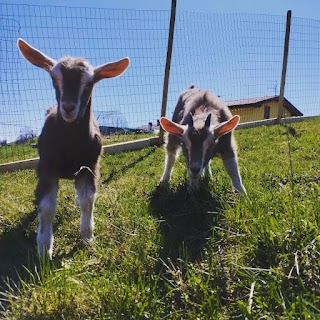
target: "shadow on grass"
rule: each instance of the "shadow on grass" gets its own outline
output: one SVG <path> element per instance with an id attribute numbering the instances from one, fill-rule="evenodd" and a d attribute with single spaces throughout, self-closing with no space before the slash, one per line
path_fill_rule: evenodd
<path id="1" fill-rule="evenodd" d="M 0 257 L 1 261 L 0 266 L 0 288 L 5 288 L 8 281 L 18 283 L 20 279 L 25 279 L 27 272 L 25 267 L 32 270 L 34 266 L 36 249 L 35 251 L 35 234 L 27 234 L 26 230 L 27 230 L 36 217 L 36 209 L 23 217 L 18 225 L 3 233 L 0 237 Z"/>
<path id="2" fill-rule="evenodd" d="M 215 231 L 225 227 L 226 223 L 223 211 L 222 199 L 212 193 L 206 181 L 202 181 L 202 187 L 196 195 L 189 195 L 187 182 L 178 186 L 175 190 L 158 187 L 151 196 L 151 213 L 159 220 L 162 239 L 162 246 L 160 250 L 160 258 L 155 267 L 155 272 L 160 275 L 158 289 L 167 300 L 188 319 L 189 306 L 184 298 L 184 294 L 198 296 L 194 292 L 199 292 L 199 300 L 214 310 L 213 300 L 217 307 L 227 305 L 230 300 L 227 288 L 230 275 L 226 271 L 223 256 L 223 249 L 219 246 L 224 242 L 221 233 Z M 203 266 L 214 264 L 213 274 L 204 272 L 202 276 L 204 282 L 198 286 L 191 278 L 196 269 L 201 270 L 203 262 Z M 216 297 L 212 296 L 209 292 L 216 292 Z M 189 283 L 186 287 L 181 284 Z M 202 286 L 206 288 L 202 291 Z M 183 281 L 179 282 L 181 277 Z"/>
<path id="3" fill-rule="evenodd" d="M 212 228 L 220 222 L 218 220 L 221 215 L 216 214 L 221 208 L 218 199 L 211 192 L 205 183 L 196 194 L 189 194 L 187 181 L 185 183 L 180 185 L 174 190 L 161 186 L 156 189 L 151 196 L 151 200 L 150 204 L 152 213 L 160 222 L 160 228 L 163 239 L 162 251 L 160 255 L 163 260 L 169 258 L 173 261 L 186 254 L 188 259 L 195 260 L 199 259 L 206 244 L 209 240 L 212 234 Z"/>
<path id="4" fill-rule="evenodd" d="M 36 218 L 37 216 L 37 210 L 35 209 L 23 217 L 20 221 L 20 223 L 6 231 L 0 236 L 0 292 L 2 289 L 7 290 L 9 285 L 11 286 L 12 283 L 19 284 L 21 280 L 27 281 L 30 277 L 30 274 L 34 273 L 35 269 L 40 270 L 40 262 L 36 246 L 36 233 L 29 228 Z M 51 265 L 54 267 L 60 265 L 61 257 L 54 257 Z M 57 219 L 57 221 L 54 225 L 54 232 L 61 223 L 61 219 Z"/>
<path id="5" fill-rule="evenodd" d="M 120 168 L 118 170 L 115 168 L 113 168 L 109 175 L 104 179 L 101 182 L 102 185 L 107 184 L 109 184 L 112 180 L 116 179 L 119 175 L 123 175 L 124 174 L 130 169 L 134 168 L 137 164 L 141 162 L 150 156 L 156 151 L 158 147 L 154 147 L 147 151 L 147 153 L 128 163 L 124 165 L 123 163 L 120 164 Z"/>

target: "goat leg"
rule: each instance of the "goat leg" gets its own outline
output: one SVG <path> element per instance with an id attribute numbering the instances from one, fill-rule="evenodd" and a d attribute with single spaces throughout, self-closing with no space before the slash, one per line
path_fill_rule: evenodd
<path id="1" fill-rule="evenodd" d="M 233 187 L 240 193 L 244 195 L 247 195 L 246 190 L 242 183 L 242 182 L 239 169 L 237 160 L 235 156 L 231 157 L 229 157 L 223 158 L 223 163 L 226 170 L 228 174 L 231 179 Z"/>
<path id="2" fill-rule="evenodd" d="M 57 203 L 57 199 L 58 183 L 56 179 L 51 180 L 47 178 L 39 179 L 36 191 L 36 195 L 38 207 L 38 216 L 39 224 L 37 234 L 37 244 L 40 257 L 47 253 L 50 259 L 52 258 L 53 244 L 53 227 L 52 227 L 54 215 L 56 210 Z"/>
<path id="3" fill-rule="evenodd" d="M 81 216 L 80 231 L 82 239 L 88 241 L 92 241 L 94 237 L 93 230 L 94 232 L 94 219 L 93 214 L 96 195 L 96 188 L 95 177 L 92 171 L 87 170 L 83 170 L 75 177 L 75 185 L 76 191 L 77 201 L 80 207 Z"/>
<path id="4" fill-rule="evenodd" d="M 166 149 L 165 166 L 163 174 L 160 180 L 161 184 L 168 184 L 170 180 L 174 164 L 178 155 L 179 144 L 179 140 L 174 136 L 169 134 L 168 137 L 168 141 L 166 145 Z"/>

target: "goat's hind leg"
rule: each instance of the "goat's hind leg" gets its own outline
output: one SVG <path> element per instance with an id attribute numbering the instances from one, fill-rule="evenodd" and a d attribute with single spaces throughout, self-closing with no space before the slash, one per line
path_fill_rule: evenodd
<path id="1" fill-rule="evenodd" d="M 174 136 L 170 134 L 169 133 L 168 138 L 166 145 L 166 149 L 165 166 L 163 174 L 160 180 L 161 184 L 168 184 L 170 180 L 174 164 L 178 155 L 179 147 L 180 149 L 180 143 L 176 136 Z"/>
<path id="2" fill-rule="evenodd" d="M 81 237 L 85 240 L 91 242 L 94 238 L 94 218 L 93 214 L 94 210 L 94 206 L 96 195 L 96 183 L 94 174 L 87 168 L 82 168 L 77 174 L 75 179 L 75 183 L 77 202 L 80 207 L 81 216 L 80 229 Z"/>
<path id="3" fill-rule="evenodd" d="M 37 245 L 40 257 L 47 253 L 50 259 L 52 258 L 53 246 L 53 220 L 56 209 L 57 203 L 58 179 L 46 177 L 39 177 L 37 186 L 35 194 L 36 194 L 36 202 L 38 209 L 38 218 L 39 224 L 37 234 Z"/>

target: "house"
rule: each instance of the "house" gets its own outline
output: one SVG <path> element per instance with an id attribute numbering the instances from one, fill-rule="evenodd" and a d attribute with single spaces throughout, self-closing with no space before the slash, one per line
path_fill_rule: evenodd
<path id="1" fill-rule="evenodd" d="M 232 114 L 240 115 L 241 123 L 260 120 L 266 119 L 277 118 L 278 114 L 278 104 L 279 98 L 278 94 L 273 96 L 268 96 L 257 98 L 253 98 L 230 101 L 226 102 Z M 284 97 L 283 104 L 283 117 L 290 117 L 303 116 L 303 114 Z"/>
<path id="2" fill-rule="evenodd" d="M 128 131 L 124 128 L 115 127 L 107 126 L 99 126 L 101 134 L 103 135 L 120 134 L 124 134 Z"/>
<path id="3" fill-rule="evenodd" d="M 151 122 L 150 122 L 146 125 L 142 125 L 137 128 L 137 129 L 141 131 L 141 133 L 155 133 L 155 134 L 159 133 L 160 129 L 160 122 L 158 119 L 156 124 Z"/>

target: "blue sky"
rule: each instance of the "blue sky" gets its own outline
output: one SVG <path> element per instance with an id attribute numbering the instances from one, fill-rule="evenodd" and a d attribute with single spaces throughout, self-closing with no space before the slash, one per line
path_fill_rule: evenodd
<path id="1" fill-rule="evenodd" d="M 0 0 L 0 4 L 28 4 L 28 6 L 11 7 L 0 24 L 3 28 L 0 32 L 5 45 L 0 48 L 1 67 L 4 72 L 0 72 L 0 141 L 4 139 L 13 140 L 23 131 L 33 130 L 39 133 L 43 123 L 45 111 L 55 100 L 49 76 L 45 72 L 31 65 L 20 56 L 16 47 L 16 37 L 23 37 L 31 44 L 54 58 L 59 58 L 65 54 L 85 56 L 94 66 L 126 56 L 131 57 L 131 64 L 124 75 L 116 79 L 103 80 L 95 89 L 93 104 L 101 125 L 115 125 L 119 122 L 126 126 L 137 127 L 159 119 L 171 0 L 118 0 L 110 1 L 96 0 L 90 1 L 76 0 Z M 291 8 L 293 17 L 292 39 L 285 96 L 306 115 L 312 110 L 319 114 L 320 73 L 319 24 L 320 0 L 260 1 L 245 0 L 239 1 L 177 0 L 177 17 L 169 91 L 167 116 L 170 118 L 179 93 L 192 83 L 215 92 L 225 100 L 230 100 L 269 95 L 279 91 L 286 12 Z M 50 6 L 69 7 L 62 10 L 50 9 Z M 80 7 L 105 9 L 84 11 Z M 116 112 L 117 118 L 110 117 L 110 112 Z M 37 8 L 29 5 L 42 5 Z"/>
<path id="2" fill-rule="evenodd" d="M 319 19 L 320 13 L 320 0 L 270 0 L 266 1 L 256 0 L 225 0 L 221 1 L 207 0 L 177 0 L 177 10 L 198 11 L 211 11 L 217 13 L 256 13 L 261 14 L 284 15 L 287 10 L 292 10 L 294 15 L 301 18 Z M 50 0 L 52 1 L 44 0 L 2 0 L 1 3 L 9 3 L 36 4 L 34 5 L 43 4 L 69 6 L 79 6 L 88 7 L 109 8 L 133 9 L 144 10 L 169 10 L 171 5 L 171 0 Z"/>

